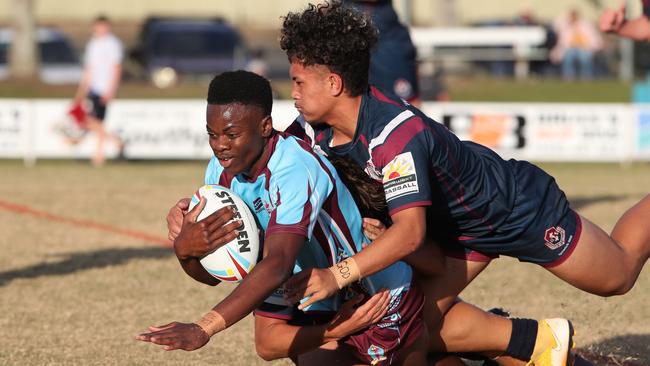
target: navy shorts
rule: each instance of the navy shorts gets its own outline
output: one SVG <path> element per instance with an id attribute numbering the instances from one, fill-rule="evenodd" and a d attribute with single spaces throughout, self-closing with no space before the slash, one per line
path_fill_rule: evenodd
<path id="1" fill-rule="evenodd" d="M 101 122 L 104 120 L 106 112 L 107 106 L 102 100 L 101 96 L 91 91 L 88 95 L 88 99 L 90 103 L 90 108 L 88 114 L 94 117 Z"/>
<path id="2" fill-rule="evenodd" d="M 571 207 L 564 193 L 551 176 L 536 166 L 525 161 L 510 160 L 508 163 L 514 172 L 516 183 L 516 195 L 513 209 L 508 218 L 491 233 L 480 237 L 466 237 L 453 241 L 443 241 L 443 247 L 447 256 L 474 261 L 483 261 L 503 255 L 516 258 L 521 261 L 534 263 L 547 267 L 553 267 L 565 261 L 573 251 L 579 240 L 581 232 L 581 218 Z"/>

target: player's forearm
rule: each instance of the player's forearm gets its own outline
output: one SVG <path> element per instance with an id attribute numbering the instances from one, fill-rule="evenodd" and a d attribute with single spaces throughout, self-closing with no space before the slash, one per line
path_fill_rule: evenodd
<path id="1" fill-rule="evenodd" d="M 327 329 L 327 325 L 301 326 L 295 326 L 284 323 L 279 323 L 268 326 L 263 335 L 256 334 L 256 349 L 259 356 L 268 361 L 283 358 L 297 356 L 317 348 L 332 341 L 336 341 L 340 338 L 332 334 Z"/>
<path id="2" fill-rule="evenodd" d="M 292 272 L 295 258 L 288 258 L 278 255 L 264 257 L 254 268 L 230 294 L 213 309 L 223 317 L 226 327 L 234 324 L 250 313 L 261 303 L 276 289 L 280 287 Z"/>
<path id="3" fill-rule="evenodd" d="M 422 276 L 428 277 L 429 276 L 439 276 L 445 271 L 445 257 L 438 243 L 431 240 L 427 239 L 424 244 L 420 246 L 420 248 L 403 259 L 407 263 L 412 267 L 412 269 Z"/>
<path id="4" fill-rule="evenodd" d="M 650 41 L 650 20 L 644 16 L 639 17 L 625 22 L 618 31 L 617 34 L 624 37 L 639 41 Z"/>
<path id="5" fill-rule="evenodd" d="M 211 286 L 216 286 L 221 282 L 209 274 L 201 264 L 198 258 L 190 257 L 191 258 L 182 259 L 178 258 L 180 264 L 184 271 L 191 277 L 197 281 Z"/>
<path id="6" fill-rule="evenodd" d="M 394 263 L 403 259 L 418 249 L 422 245 L 424 238 L 424 234 L 420 235 L 417 230 L 413 231 L 412 228 L 407 225 L 395 223 L 370 245 L 365 248 L 354 256 L 357 265 L 362 276 L 366 277 L 384 269 Z"/>

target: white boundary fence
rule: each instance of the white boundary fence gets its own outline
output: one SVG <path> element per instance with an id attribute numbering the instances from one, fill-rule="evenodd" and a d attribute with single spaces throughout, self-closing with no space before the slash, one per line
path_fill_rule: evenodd
<path id="1" fill-rule="evenodd" d="M 635 160 L 650 160 L 650 105 L 611 104 L 483 103 L 432 103 L 423 104 L 424 112 L 451 129 L 462 139 L 476 141 L 492 148 L 505 158 L 515 158 L 536 161 L 604 161 L 619 162 Z M 125 157 L 135 159 L 205 159 L 211 156 L 205 131 L 205 102 L 192 100 L 118 100 L 112 103 L 106 121 L 107 129 L 120 135 L 126 142 Z M 18 158 L 30 162 L 43 158 L 88 158 L 94 149 L 94 136 L 90 133 L 77 145 L 68 144 L 57 127 L 65 117 L 69 101 L 52 99 L 25 100 L 21 99 L 1 99 L 0 104 L 0 158 Z M 291 101 L 275 101 L 273 116 L 276 128 L 283 129 L 298 115 Z M 115 146 L 107 145 L 107 155 L 114 156 L 117 152 Z"/>

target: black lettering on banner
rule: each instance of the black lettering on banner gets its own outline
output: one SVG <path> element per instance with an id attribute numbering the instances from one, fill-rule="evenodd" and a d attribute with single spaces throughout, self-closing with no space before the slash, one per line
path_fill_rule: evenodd
<path id="1" fill-rule="evenodd" d="M 511 139 L 503 139 L 510 142 L 506 145 L 499 144 L 491 147 L 489 141 L 473 141 L 492 148 L 509 149 L 523 149 L 526 145 L 526 120 L 525 116 L 514 112 L 510 113 L 505 112 L 501 113 L 460 113 L 456 114 L 452 112 L 442 115 L 442 124 L 457 135 L 467 135 L 469 129 L 464 121 L 469 120 L 473 128 L 480 130 L 484 128 L 479 121 L 483 118 L 488 120 L 503 121 L 512 121 L 507 128 L 500 132 L 511 137 Z M 458 123 L 460 119 L 464 123 Z"/>

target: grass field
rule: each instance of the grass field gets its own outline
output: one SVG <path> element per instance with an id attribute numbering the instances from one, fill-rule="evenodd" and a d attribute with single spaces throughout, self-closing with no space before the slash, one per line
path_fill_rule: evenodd
<path id="1" fill-rule="evenodd" d="M 631 84 L 614 80 L 598 80 L 590 82 L 566 82 L 555 79 L 531 79 L 527 80 L 495 79 L 487 77 L 471 78 L 452 77 L 448 79 L 446 83 L 452 101 L 501 102 L 629 102 L 631 98 Z M 148 99 L 152 98 L 165 99 L 174 98 L 205 99 L 205 95 L 208 85 L 208 81 L 183 83 L 172 88 L 163 90 L 156 88 L 144 81 L 131 80 L 122 83 L 117 95 L 118 99 L 141 98 Z M 0 86 L 0 98 L 71 98 L 76 93 L 76 85 L 59 86 L 37 83 L 4 81 Z M 271 81 L 278 98 L 290 99 L 291 81 L 278 79 Z"/>
<path id="2" fill-rule="evenodd" d="M 190 195 L 202 182 L 204 162 L 142 162 L 110 164 L 100 170 L 80 161 L 41 161 L 33 168 L 25 168 L 20 161 L 0 161 L 0 252 L 0 330 L 0 365 L 247 365 L 264 364 L 254 353 L 252 317 L 213 338 L 207 346 L 196 352 L 166 352 L 151 345 L 135 341 L 133 337 L 149 325 L 166 323 L 173 320 L 193 321 L 233 289 L 225 284 L 212 288 L 195 283 L 184 274 L 170 250 L 163 247 L 154 238 L 142 239 L 137 233 L 164 238 L 166 234 L 164 219 L 168 208 L 180 197 Z M 634 289 L 625 296 L 605 299 L 583 293 L 563 283 L 538 267 L 499 258 L 463 294 L 465 299 L 485 308 L 501 306 L 518 316 L 571 318 L 577 329 L 577 342 L 583 352 L 615 360 L 611 364 L 633 361 L 636 365 L 650 365 L 650 270 L 646 268 Z M 554 175 L 579 211 L 609 230 L 623 211 L 649 191 L 650 183 L 650 165 L 556 164 L 543 166 Z"/>

